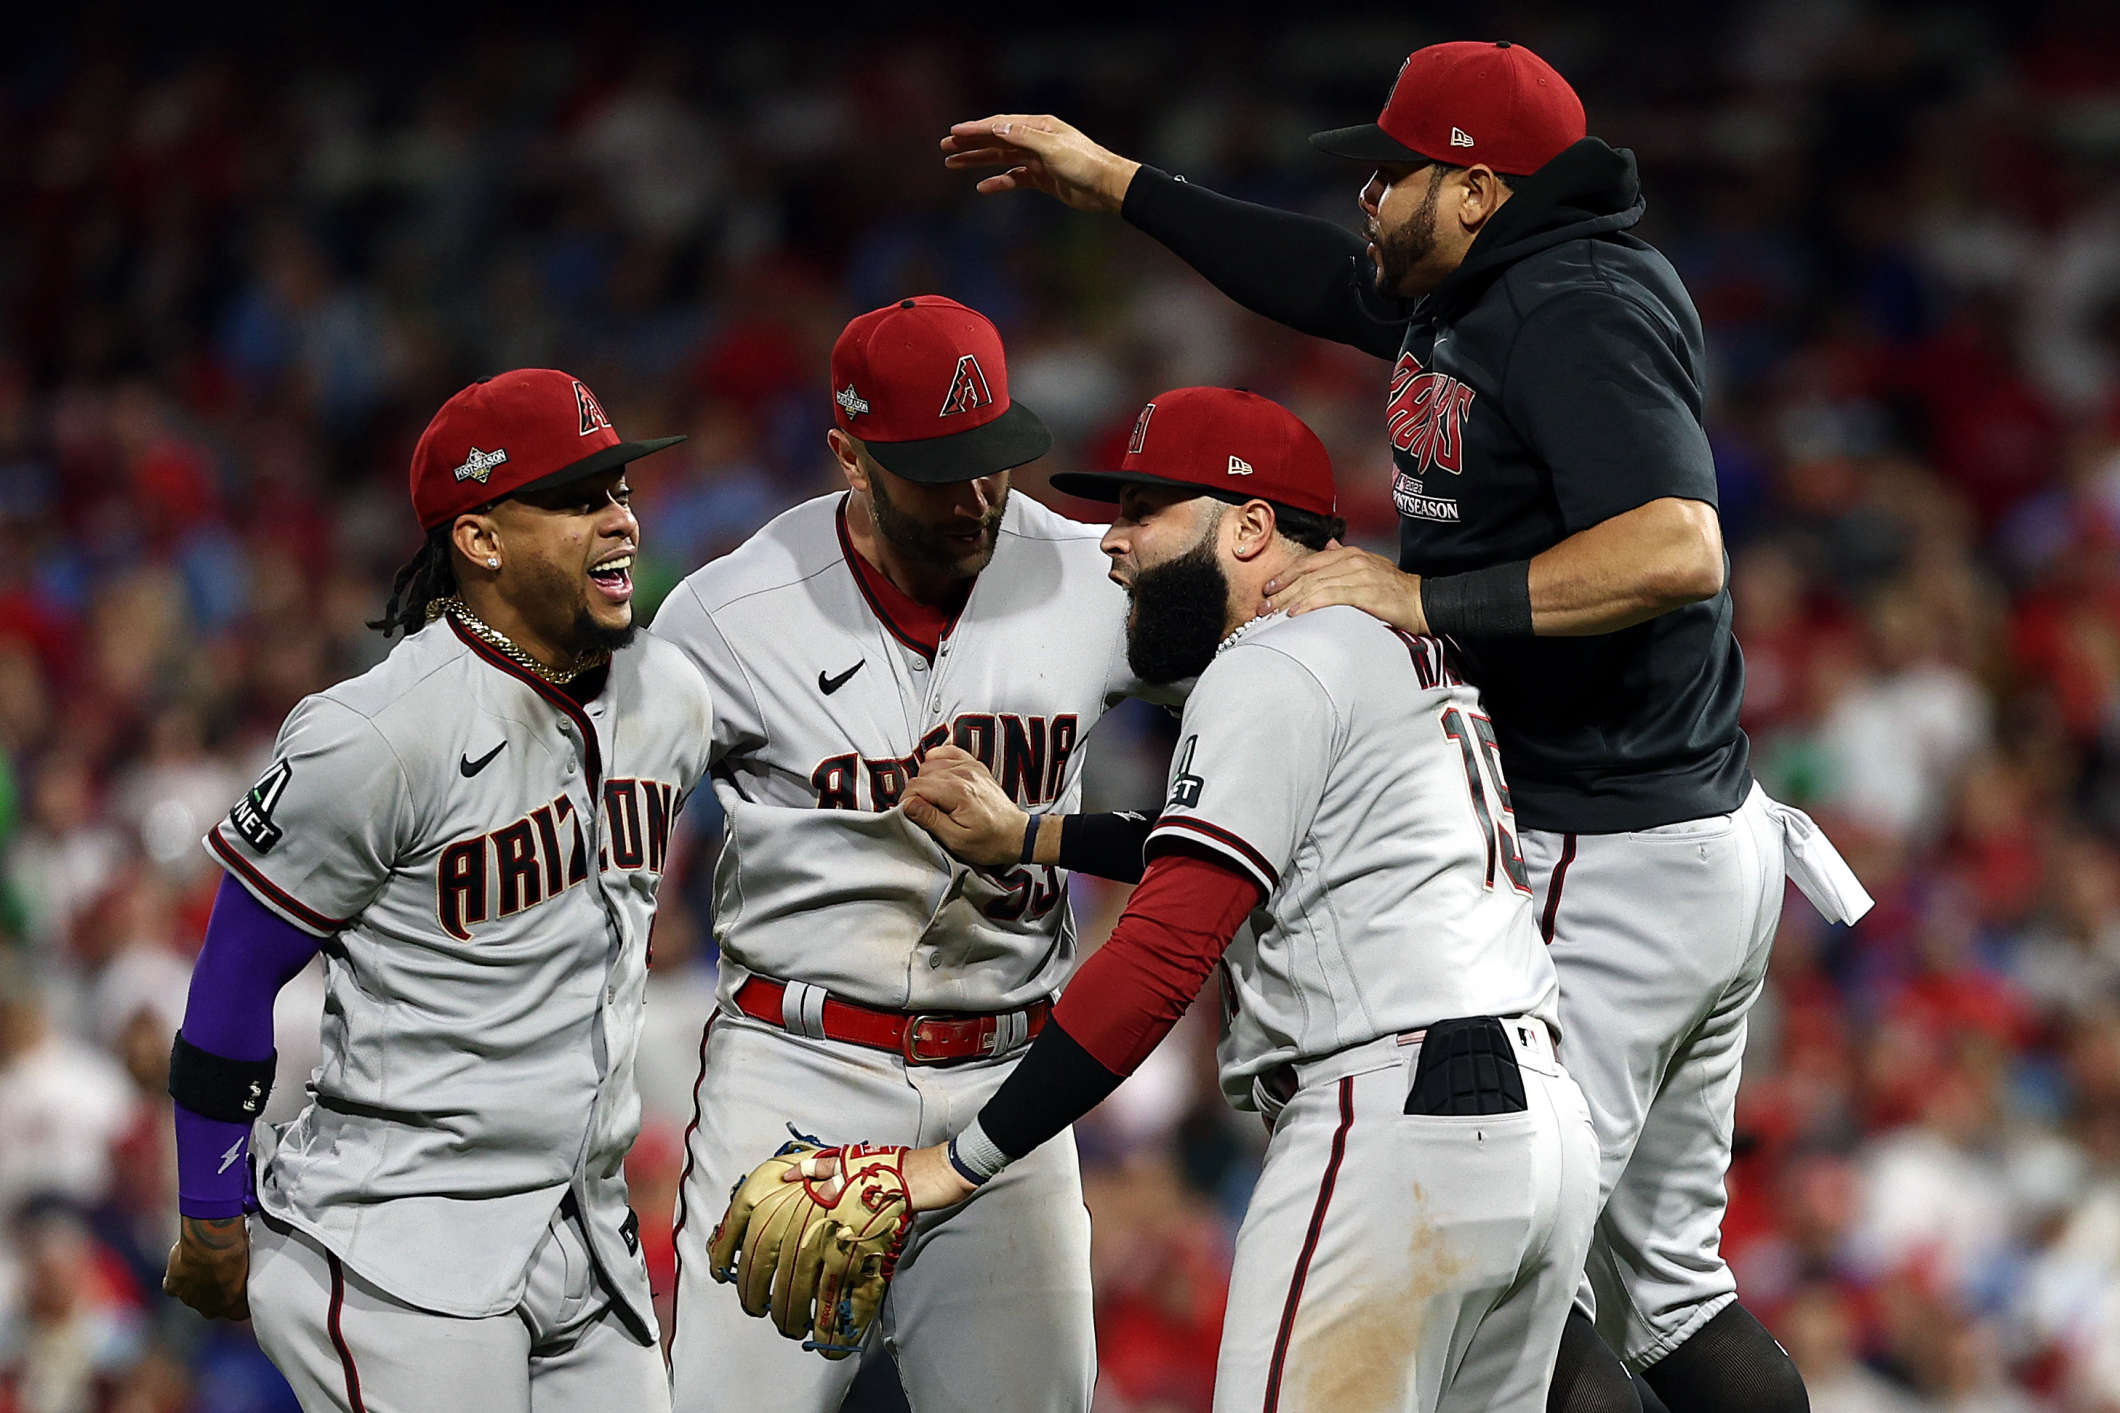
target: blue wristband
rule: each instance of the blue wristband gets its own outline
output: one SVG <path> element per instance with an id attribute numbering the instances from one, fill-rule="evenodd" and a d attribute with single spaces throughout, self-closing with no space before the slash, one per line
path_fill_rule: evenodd
<path id="1" fill-rule="evenodd" d="M 1043 815 L 1038 813 L 1028 814 L 1025 836 L 1019 861 L 1026 864 L 1033 863 L 1039 828 Z"/>

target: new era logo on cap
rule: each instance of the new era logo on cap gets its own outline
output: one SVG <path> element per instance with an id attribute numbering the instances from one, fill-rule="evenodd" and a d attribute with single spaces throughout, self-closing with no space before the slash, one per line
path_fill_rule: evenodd
<path id="1" fill-rule="evenodd" d="M 1327 152 L 1365 162 L 1419 165 L 1438 161 L 1460 166 L 1485 165 L 1504 175 L 1525 176 L 1535 172 L 1586 135 L 1585 114 L 1579 97 L 1559 73 L 1531 51 L 1513 43 L 1464 41 L 1432 45 L 1411 53 L 1402 65 L 1390 95 L 1375 122 L 1313 134 L 1312 143 Z"/>
<path id="2" fill-rule="evenodd" d="M 1140 412 L 1128 451 L 1116 471 L 1055 472 L 1050 483 L 1062 492 L 1116 502 L 1127 485 L 1186 487 L 1236 503 L 1256 497 L 1282 507 L 1328 517 L 1334 515 L 1336 502 L 1330 458 L 1319 438 L 1290 411 L 1249 391 L 1195 386 L 1161 393 Z M 1156 434 L 1152 442 L 1146 434 L 1153 416 Z"/>

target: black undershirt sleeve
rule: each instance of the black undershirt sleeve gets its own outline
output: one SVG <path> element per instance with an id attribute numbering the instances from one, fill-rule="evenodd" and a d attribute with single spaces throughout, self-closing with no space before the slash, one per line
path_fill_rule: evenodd
<path id="1" fill-rule="evenodd" d="M 1046 1025 L 978 1116 L 987 1137 L 1013 1160 L 1030 1152 L 1106 1099 L 1124 1079 L 1106 1068 L 1055 1022 Z"/>
<path id="2" fill-rule="evenodd" d="M 1397 357 L 1404 334 L 1403 318 L 1393 318 L 1393 305 L 1369 292 L 1370 269 L 1365 240 L 1336 223 L 1226 197 L 1144 164 L 1132 179 L 1121 210 L 1126 220 L 1173 251 L 1228 296 L 1247 309 L 1307 334 L 1344 343 L 1386 360 Z"/>
<path id="3" fill-rule="evenodd" d="M 1122 882 L 1139 883 L 1145 869 L 1144 846 L 1158 818 L 1129 811 L 1063 816 L 1057 865 L 1066 870 Z"/>

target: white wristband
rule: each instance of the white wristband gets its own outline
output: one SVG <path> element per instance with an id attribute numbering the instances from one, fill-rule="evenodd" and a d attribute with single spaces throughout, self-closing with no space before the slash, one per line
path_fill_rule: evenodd
<path id="1" fill-rule="evenodd" d="M 976 1117 L 971 1123 L 951 1140 L 948 1146 L 948 1156 L 952 1165 L 966 1180 L 980 1186 L 1005 1168 L 1011 1160 L 986 1134 Z"/>

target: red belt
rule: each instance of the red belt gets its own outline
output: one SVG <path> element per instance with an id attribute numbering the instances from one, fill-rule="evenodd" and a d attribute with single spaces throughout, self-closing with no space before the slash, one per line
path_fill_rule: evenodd
<path id="1" fill-rule="evenodd" d="M 919 1014 L 876 1009 L 827 995 L 816 1010 L 822 1038 L 897 1053 L 909 1064 L 935 1064 L 987 1057 L 997 1053 L 1005 1032 L 1021 1029 L 1015 1044 L 1025 1043 L 1043 1030 L 1053 1006 L 1044 1000 L 1020 1010 L 990 1014 L 944 1013 Z M 783 1014 L 788 984 L 754 976 L 740 985 L 733 999 L 738 1009 L 747 1016 L 796 1033 L 809 1033 L 803 1026 L 790 1024 Z"/>

